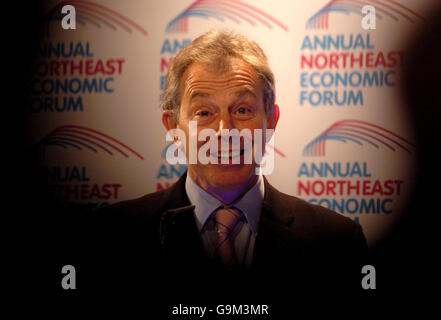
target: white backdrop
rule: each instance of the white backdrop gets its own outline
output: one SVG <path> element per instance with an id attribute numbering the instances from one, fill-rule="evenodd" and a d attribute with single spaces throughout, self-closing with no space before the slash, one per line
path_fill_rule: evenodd
<path id="1" fill-rule="evenodd" d="M 42 40 L 27 113 L 31 130 L 28 143 L 37 147 L 41 161 L 41 170 L 56 194 L 68 201 L 102 205 L 136 197 L 167 187 L 185 171 L 185 166 L 167 164 L 163 154 L 166 143 L 159 102 L 162 86 L 169 62 L 184 45 L 205 31 L 216 28 L 238 31 L 259 43 L 266 53 L 276 78 L 276 101 L 280 107 L 281 115 L 275 138 L 275 170 L 267 179 L 279 190 L 331 208 L 355 220 L 361 224 L 371 246 L 384 237 L 400 215 L 412 190 L 417 148 L 414 135 L 400 90 L 400 67 L 406 56 L 403 52 L 410 29 L 425 23 L 424 16 L 437 0 L 343 1 L 238 0 L 86 1 L 67 1 L 76 8 L 77 30 L 63 30 L 60 23 L 62 2 L 54 2 L 47 8 L 45 36 Z M 376 8 L 376 30 L 364 30 L 361 26 L 361 6 L 368 3 Z"/>

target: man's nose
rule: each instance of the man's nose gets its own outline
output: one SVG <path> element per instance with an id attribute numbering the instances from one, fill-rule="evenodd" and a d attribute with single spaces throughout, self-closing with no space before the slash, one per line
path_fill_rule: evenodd
<path id="1" fill-rule="evenodd" d="M 234 124 L 230 115 L 229 114 L 227 115 L 223 115 L 219 121 L 217 133 L 217 136 L 219 136 L 222 134 L 222 130 L 231 130 L 234 128 Z"/>

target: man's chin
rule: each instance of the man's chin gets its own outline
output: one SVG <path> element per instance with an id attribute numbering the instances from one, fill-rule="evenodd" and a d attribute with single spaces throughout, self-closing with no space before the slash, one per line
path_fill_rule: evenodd
<path id="1" fill-rule="evenodd" d="M 214 171 L 211 176 L 211 180 L 212 185 L 221 188 L 231 189 L 238 188 L 242 187 L 250 182 L 255 176 L 254 172 L 254 168 L 244 165 L 238 165 L 227 164 L 223 165 L 218 165 L 217 170 L 212 170 Z"/>

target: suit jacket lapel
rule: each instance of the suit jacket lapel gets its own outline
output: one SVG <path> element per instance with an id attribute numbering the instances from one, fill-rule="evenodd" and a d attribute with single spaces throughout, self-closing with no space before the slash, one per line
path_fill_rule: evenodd
<path id="1" fill-rule="evenodd" d="M 204 249 L 202 245 L 194 216 L 194 210 L 195 206 L 190 203 L 185 190 L 185 186 L 186 172 L 181 177 L 167 192 L 164 198 L 162 209 L 163 212 L 161 216 L 159 230 L 161 250 L 164 258 L 176 262 L 182 263 L 186 261 L 199 261 L 205 257 Z"/>
<path id="2" fill-rule="evenodd" d="M 277 264 L 283 261 L 296 261 L 300 247 L 300 239 L 291 231 L 290 226 L 295 222 L 292 213 L 288 211 L 291 208 L 285 208 L 283 201 L 280 199 L 278 191 L 272 187 L 264 176 L 265 191 L 261 214 L 256 241 L 253 263 L 253 268 L 257 268 L 266 267 L 272 263 Z"/>

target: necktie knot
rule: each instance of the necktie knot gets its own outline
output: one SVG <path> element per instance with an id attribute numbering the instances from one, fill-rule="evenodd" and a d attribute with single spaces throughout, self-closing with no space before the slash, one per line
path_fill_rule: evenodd
<path id="1" fill-rule="evenodd" d="M 219 231 L 230 233 L 234 228 L 240 218 L 241 214 L 237 209 L 231 208 L 222 208 L 217 211 L 216 210 L 215 216 L 214 218 L 217 225 L 218 232 Z"/>

